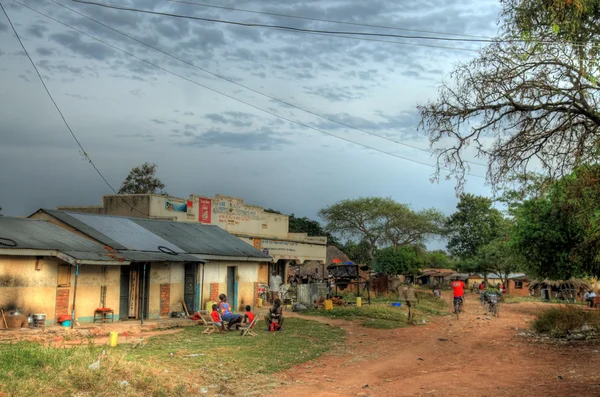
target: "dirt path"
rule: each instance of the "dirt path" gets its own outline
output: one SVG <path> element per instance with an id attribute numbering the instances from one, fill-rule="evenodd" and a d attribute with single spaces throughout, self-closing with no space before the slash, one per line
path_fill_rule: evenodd
<path id="1" fill-rule="evenodd" d="M 364 328 L 355 323 L 320 318 L 320 321 L 343 327 L 347 332 L 347 351 L 338 355 L 329 355 L 284 372 L 280 377 L 287 385 L 273 391 L 273 396 L 303 397 L 366 396 L 559 396 L 579 395 L 584 396 L 600 395 L 600 347 L 589 343 L 574 343 L 562 344 L 519 336 L 538 310 L 546 305 L 531 303 L 502 305 L 500 318 L 486 318 L 476 296 L 467 297 L 465 312 L 458 321 L 454 316 L 440 317 L 430 324 L 395 330 L 379 330 Z"/>

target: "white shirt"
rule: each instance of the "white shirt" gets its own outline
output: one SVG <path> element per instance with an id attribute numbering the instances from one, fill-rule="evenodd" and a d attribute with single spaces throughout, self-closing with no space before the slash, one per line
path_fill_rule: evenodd
<path id="1" fill-rule="evenodd" d="M 278 292 L 280 291 L 280 287 L 282 283 L 282 278 L 278 274 L 274 276 L 271 276 L 270 284 L 270 288 L 272 292 Z"/>
<path id="2" fill-rule="evenodd" d="M 593 292 L 589 293 L 588 298 L 591 299 L 595 298 L 596 296 L 595 292 L 591 291 Z"/>

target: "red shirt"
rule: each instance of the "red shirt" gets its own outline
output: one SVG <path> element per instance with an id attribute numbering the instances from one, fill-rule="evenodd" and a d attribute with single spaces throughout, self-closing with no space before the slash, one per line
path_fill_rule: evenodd
<path id="1" fill-rule="evenodd" d="M 251 323 L 254 321 L 255 315 L 255 314 L 250 311 L 245 313 L 248 318 L 248 322 Z"/>
<path id="2" fill-rule="evenodd" d="M 485 289 L 485 285 L 484 283 L 480 283 L 479 288 L 479 290 L 483 290 Z"/>
<path id="3" fill-rule="evenodd" d="M 222 322 L 218 311 L 217 310 L 213 310 L 211 313 L 211 317 L 213 321 L 213 322 L 218 323 Z"/>
<path id="4" fill-rule="evenodd" d="M 460 281 L 461 280 L 457 280 L 450 283 L 450 284 L 453 289 L 454 298 L 455 297 L 460 297 L 464 296 L 464 286 L 465 288 L 464 282 Z"/>

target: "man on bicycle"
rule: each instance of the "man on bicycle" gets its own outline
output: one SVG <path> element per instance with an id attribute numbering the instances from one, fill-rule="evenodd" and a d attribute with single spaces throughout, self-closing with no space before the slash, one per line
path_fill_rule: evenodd
<path id="1" fill-rule="evenodd" d="M 464 295 L 465 285 L 463 281 L 462 281 L 457 277 L 454 281 L 450 283 L 451 288 L 452 286 L 453 292 L 453 305 L 455 309 L 454 308 L 455 312 L 457 306 L 462 304 L 464 300 Z"/>

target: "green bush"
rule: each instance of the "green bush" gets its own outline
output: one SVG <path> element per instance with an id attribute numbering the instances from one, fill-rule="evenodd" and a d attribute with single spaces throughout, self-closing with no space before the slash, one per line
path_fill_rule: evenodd
<path id="1" fill-rule="evenodd" d="M 600 327 L 600 312 L 587 310 L 580 307 L 570 305 L 565 307 L 555 307 L 544 310 L 540 312 L 532 324 L 533 330 L 539 333 L 550 334 L 554 336 L 561 337 L 581 328 L 586 325 L 592 328 L 596 329 Z"/>

